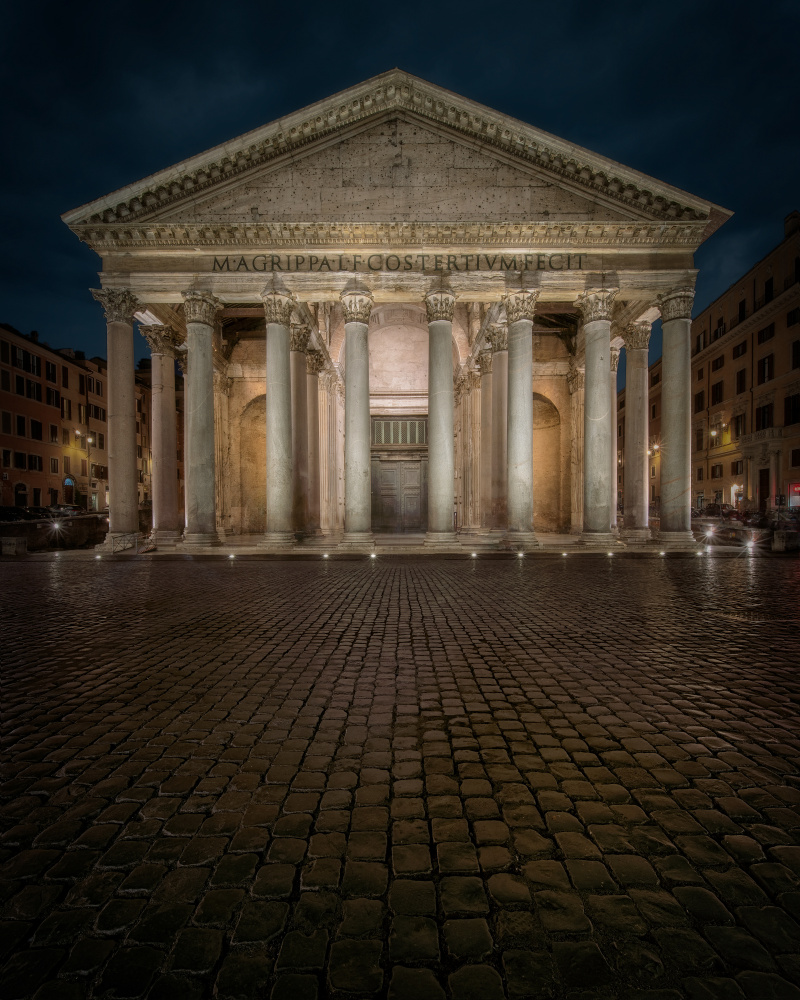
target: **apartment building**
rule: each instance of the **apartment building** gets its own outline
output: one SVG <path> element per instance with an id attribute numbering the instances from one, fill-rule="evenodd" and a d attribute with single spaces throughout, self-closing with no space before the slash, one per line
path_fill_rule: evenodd
<path id="1" fill-rule="evenodd" d="M 89 510 L 104 510 L 108 505 L 107 373 L 105 359 L 86 359 L 82 353 L 68 348 L 53 349 L 34 333 L 26 336 L 8 325 L 0 325 L 0 503 L 4 506 L 45 506 L 57 503 L 74 503 Z M 146 504 L 150 496 L 150 388 L 147 380 L 136 378 L 137 440 L 140 504 Z"/>
<path id="2" fill-rule="evenodd" d="M 784 219 L 784 238 L 777 246 L 692 321 L 692 503 L 698 508 L 715 501 L 764 511 L 782 507 L 800 507 L 800 212 L 794 211 Z M 650 500 L 657 505 L 660 495 L 660 385 L 661 359 L 649 367 L 649 438 Z M 618 487 L 621 497 L 624 491 L 625 390 L 618 396 Z"/>

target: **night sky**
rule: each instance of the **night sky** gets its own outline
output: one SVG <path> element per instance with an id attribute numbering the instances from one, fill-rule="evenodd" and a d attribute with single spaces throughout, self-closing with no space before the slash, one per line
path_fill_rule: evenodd
<path id="1" fill-rule="evenodd" d="M 77 2 L 11 4 L 4 12 L 0 64 L 3 79 L 2 248 L 0 319 L 26 334 L 35 328 L 50 345 L 105 355 L 105 319 L 87 290 L 98 285 L 99 258 L 61 223 L 60 214 L 395 66 L 730 209 L 736 215 L 698 251 L 697 313 L 783 238 L 783 216 L 800 205 L 800 113 L 796 57 L 800 26 L 800 5 L 794 0 L 770 0 L 763 4 L 677 0 L 661 3 L 590 3 L 526 0 L 513 4 L 450 2 L 367 4 L 211 2 Z M 145 340 L 136 334 L 137 358 L 147 354 Z M 651 359 L 660 353 L 660 336 L 653 336 Z"/>

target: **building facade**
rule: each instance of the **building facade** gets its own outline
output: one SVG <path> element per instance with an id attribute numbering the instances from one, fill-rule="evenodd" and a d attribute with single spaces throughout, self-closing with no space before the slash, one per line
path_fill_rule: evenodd
<path id="1" fill-rule="evenodd" d="M 205 546 L 230 533 L 258 535 L 265 546 L 282 547 L 323 535 L 355 548 L 372 545 L 374 532 L 425 532 L 426 545 L 453 545 L 457 530 L 485 534 L 514 549 L 537 545 L 542 533 L 572 531 L 591 544 L 607 544 L 616 537 L 616 360 L 623 345 L 644 376 L 628 384 L 629 433 L 647 437 L 647 344 L 651 322 L 660 315 L 664 328 L 664 469 L 661 480 L 661 543 L 691 543 L 690 321 L 695 275 L 693 253 L 731 214 L 717 206 L 395 70 L 64 215 L 65 223 L 102 257 L 101 289 L 93 292 L 107 314 L 109 379 L 114 406 L 109 435 L 111 534 L 133 530 L 137 482 L 132 328 L 136 322 L 151 346 L 153 519 L 158 538 Z M 185 370 L 185 516 L 177 492 L 174 359 Z M 647 474 L 631 496 L 626 541 L 649 540 Z"/>
<path id="2" fill-rule="evenodd" d="M 715 502 L 751 509 L 800 508 L 800 213 L 794 211 L 784 219 L 784 238 L 774 249 L 693 320 L 691 373 L 692 393 L 692 502 L 698 509 Z M 657 507 L 661 490 L 661 359 L 649 368 L 649 401 L 648 452 L 651 500 Z M 625 389 L 619 393 L 618 448 L 619 485 L 625 490 Z"/>
<path id="3" fill-rule="evenodd" d="M 82 353 L 68 348 L 52 349 L 34 333 L 26 336 L 6 325 L 0 327 L 0 459 L 1 471 L 0 506 L 48 506 L 56 504 L 75 504 L 89 511 L 102 511 L 109 505 L 108 414 L 108 366 L 103 358 L 86 359 Z M 135 381 L 137 480 L 137 505 L 148 505 L 151 496 L 150 393 L 148 379 L 138 372 Z"/>

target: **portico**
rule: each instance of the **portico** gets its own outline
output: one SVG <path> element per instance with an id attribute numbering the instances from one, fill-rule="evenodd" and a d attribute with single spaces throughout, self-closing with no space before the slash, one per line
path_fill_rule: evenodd
<path id="1" fill-rule="evenodd" d="M 177 537 L 174 448 L 168 412 L 174 413 L 174 354 L 187 356 L 185 546 L 208 546 L 232 535 L 258 536 L 263 547 L 278 551 L 319 541 L 367 551 L 381 532 L 418 531 L 432 550 L 456 548 L 466 539 L 522 551 L 538 547 L 551 533 L 573 533 L 587 547 L 648 543 L 647 498 L 626 494 L 624 531 L 617 532 L 613 385 L 619 349 L 640 372 L 644 326 L 661 317 L 664 331 L 663 544 L 690 544 L 689 337 L 695 250 L 730 215 L 724 209 L 395 70 L 67 214 L 65 222 L 103 258 L 101 300 L 109 326 L 109 392 L 120 404 L 109 410 L 110 533 L 130 532 L 137 499 L 129 468 L 135 432 L 133 410 L 125 402 L 133 374 L 133 323 L 148 337 L 158 375 L 158 456 L 153 472 L 160 543 Z M 628 403 L 647 427 L 647 385 L 629 393 Z"/>

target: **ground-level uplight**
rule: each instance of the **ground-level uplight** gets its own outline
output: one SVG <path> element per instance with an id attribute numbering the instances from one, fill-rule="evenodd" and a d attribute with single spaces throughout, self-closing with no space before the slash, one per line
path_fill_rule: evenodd
<path id="1" fill-rule="evenodd" d="M 375 553 L 371 553 L 370 556 L 373 559 L 377 558 Z"/>
<path id="2" fill-rule="evenodd" d="M 235 554 L 229 554 L 229 559 L 233 559 L 235 558 Z"/>
<path id="3" fill-rule="evenodd" d="M 518 554 L 518 558 L 522 558 L 524 557 L 524 553 L 523 552 L 519 552 Z"/>
<path id="4" fill-rule="evenodd" d="M 666 555 L 665 551 L 660 551 L 659 555 L 661 556 L 665 556 Z"/>
<path id="5" fill-rule="evenodd" d="M 569 554 L 566 552 L 562 552 L 562 556 L 565 557 Z"/>
<path id="6" fill-rule="evenodd" d="M 477 553 L 473 552 L 472 551 L 471 556 L 472 558 L 476 558 L 477 557 Z"/>
<path id="7" fill-rule="evenodd" d="M 328 553 L 324 553 L 322 557 L 326 559 L 330 557 L 329 556 Z"/>

